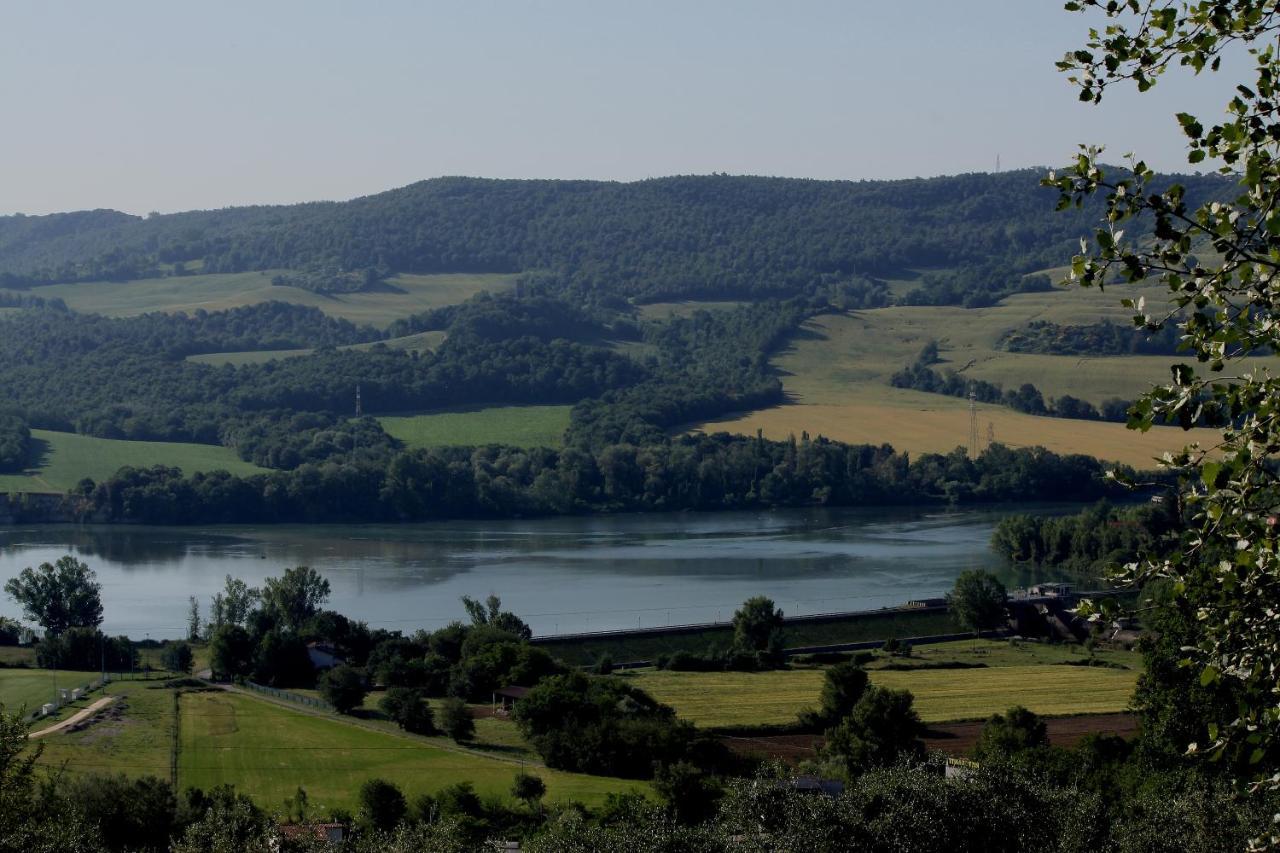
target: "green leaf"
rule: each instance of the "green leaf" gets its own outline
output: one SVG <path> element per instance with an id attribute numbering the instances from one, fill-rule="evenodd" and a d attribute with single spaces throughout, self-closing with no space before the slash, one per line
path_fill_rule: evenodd
<path id="1" fill-rule="evenodd" d="M 1201 479 L 1204 484 L 1211 492 L 1215 491 L 1219 488 L 1218 479 L 1223 467 L 1220 463 L 1214 462 L 1207 462 L 1200 467 Z"/>

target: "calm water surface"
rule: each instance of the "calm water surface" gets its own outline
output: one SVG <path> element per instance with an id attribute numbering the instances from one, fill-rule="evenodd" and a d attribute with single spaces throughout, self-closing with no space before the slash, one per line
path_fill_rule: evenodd
<path id="1" fill-rule="evenodd" d="M 204 610 L 228 573 L 254 585 L 292 565 L 310 565 L 327 577 L 333 587 L 330 607 L 374 626 L 400 630 L 433 629 L 464 615 L 458 597 L 497 594 L 539 634 L 725 620 L 745 598 L 759 593 L 773 598 L 789 615 L 878 607 L 943 594 L 961 570 L 978 567 L 994 570 L 1012 585 L 1033 579 L 1014 574 L 988 546 L 992 528 L 1001 517 L 1028 507 L 951 510 L 938 509 L 820 509 L 746 513 L 664 514 L 382 526 L 289 526 L 180 528 L 40 526 L 0 527 L 0 580 L 12 577 L 23 568 L 72 552 L 95 569 L 103 588 L 105 631 L 139 637 L 183 636 L 188 596 L 197 595 Z M 9 597 L 0 595 L 0 615 L 19 617 L 19 609 Z M 1036 506 L 1035 512 L 1075 511 L 1076 507 Z"/>

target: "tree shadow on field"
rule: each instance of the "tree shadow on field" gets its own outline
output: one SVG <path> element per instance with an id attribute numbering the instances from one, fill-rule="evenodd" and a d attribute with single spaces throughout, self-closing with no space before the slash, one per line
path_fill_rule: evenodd
<path id="1" fill-rule="evenodd" d="M 370 293 L 389 293 L 403 295 L 409 292 L 405 289 L 393 284 L 386 280 L 379 280 L 362 288 L 359 292 Z"/>
<path id="2" fill-rule="evenodd" d="M 29 446 L 27 466 L 22 473 L 36 475 L 49 464 L 52 452 L 52 446 L 47 440 L 33 436 L 29 441 Z"/>

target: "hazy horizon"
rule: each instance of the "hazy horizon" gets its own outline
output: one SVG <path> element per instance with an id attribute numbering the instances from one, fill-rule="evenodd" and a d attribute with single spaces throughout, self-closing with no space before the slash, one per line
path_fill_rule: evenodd
<path id="1" fill-rule="evenodd" d="M 116 7 L 77 1 L 10 8 L 4 32 L 0 77 L 11 131 L 0 143 L 0 213 L 36 214 L 107 207 L 136 214 L 354 198 L 440 176 L 615 180 L 720 172 L 820 179 L 881 180 L 994 171 L 1065 163 L 1081 143 L 1105 143 L 1114 162 L 1132 149 L 1161 171 L 1186 171 L 1185 154 L 1173 115 L 1183 109 L 1212 122 L 1230 95 L 1229 75 L 1181 78 L 1142 97 L 1118 91 L 1099 107 L 1081 104 L 1053 65 L 1099 18 L 1065 13 L 1058 4 L 989 0 L 976 4 L 859 5 L 825 0 L 787 9 L 765 2 L 653 3 L 642 8 L 582 1 L 450 4 L 391 2 L 367 8 L 333 2 L 229 3 L 198 9 L 150 0 Z"/>

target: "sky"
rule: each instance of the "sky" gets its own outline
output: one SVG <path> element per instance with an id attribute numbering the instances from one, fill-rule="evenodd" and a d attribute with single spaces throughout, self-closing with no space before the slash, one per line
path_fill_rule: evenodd
<path id="1" fill-rule="evenodd" d="M 110 208 L 136 213 L 358 197 L 440 175 L 628 180 L 710 172 L 860 180 L 964 173 L 1064 163 L 1081 143 L 1105 144 L 1112 155 L 1135 151 L 1158 169 L 1187 168 L 1174 113 L 1183 110 L 1212 121 L 1219 116 L 1232 88 L 1224 78 L 1168 78 L 1145 96 L 1110 92 L 1101 106 L 1083 105 L 1054 65 L 1099 19 L 1062 11 L 1060 0 L 774 0 L 508 0 L 335 2 L 331 0 L 196 3 L 177 0 L 6 0 L 0 14 L 0 214 Z"/>

